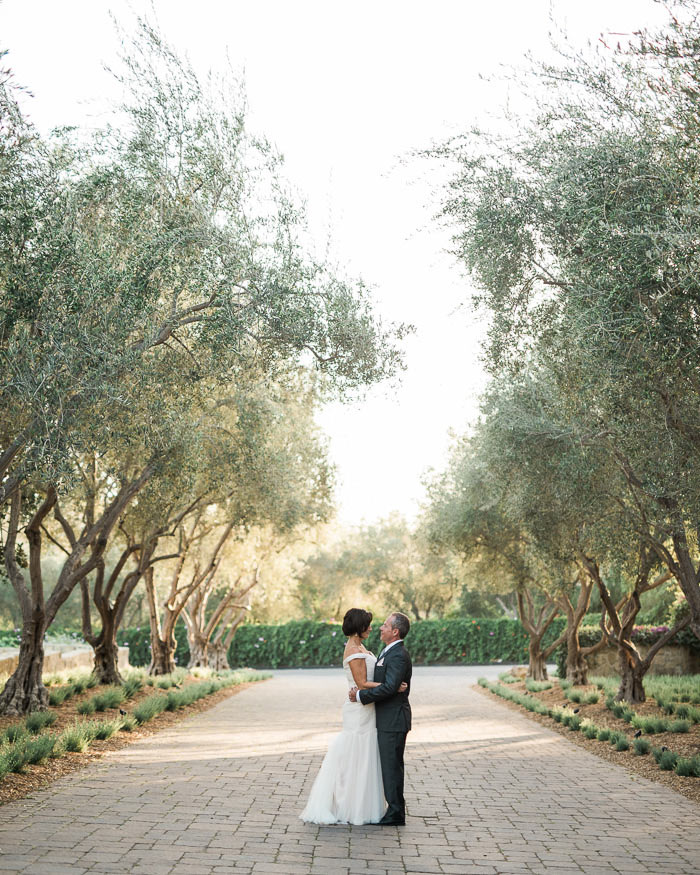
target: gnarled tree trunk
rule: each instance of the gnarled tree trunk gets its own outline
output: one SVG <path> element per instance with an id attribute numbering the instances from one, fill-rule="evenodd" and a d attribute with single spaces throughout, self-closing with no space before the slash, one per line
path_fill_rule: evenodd
<path id="1" fill-rule="evenodd" d="M 168 556 L 152 559 L 158 538 L 158 532 L 153 537 L 144 539 L 145 544 L 136 544 L 130 541 L 124 549 L 105 586 L 104 577 L 104 562 L 98 566 L 93 595 L 93 599 L 100 616 L 102 627 L 98 635 L 93 635 L 90 613 L 90 595 L 87 581 L 81 582 L 83 602 L 83 633 L 85 640 L 92 645 L 95 652 L 95 672 L 101 683 L 118 684 L 123 682 L 119 671 L 118 658 L 119 654 L 116 636 L 122 622 L 127 604 L 137 585 L 145 573 L 155 562 L 174 557 Z M 126 575 L 113 602 L 111 600 L 111 595 L 129 557 L 137 553 L 136 567 Z"/>
<path id="2" fill-rule="evenodd" d="M 112 623 L 104 626 L 94 645 L 94 672 L 101 684 L 119 685 L 123 683 L 123 678 L 120 673 L 118 663 L 118 646 L 116 640 L 116 634 Z"/>
<path id="3" fill-rule="evenodd" d="M 97 580 L 95 584 L 95 599 L 100 613 L 102 628 L 97 635 L 93 635 L 90 614 L 90 598 L 88 580 L 81 581 L 83 620 L 83 638 L 93 647 L 94 664 L 93 671 L 100 684 L 119 685 L 123 683 L 118 664 L 118 646 L 116 640 L 115 612 L 109 602 L 109 598 L 102 595 L 104 571 L 104 563 L 100 562 L 97 571 Z"/>
<path id="4" fill-rule="evenodd" d="M 228 661 L 227 648 L 224 642 L 220 642 L 218 643 L 213 643 L 209 649 L 209 667 L 216 671 L 225 671 L 229 669 L 230 665 Z"/>
<path id="5" fill-rule="evenodd" d="M 527 677 L 537 681 L 547 680 L 548 676 L 545 658 L 541 645 L 541 638 L 531 636 L 528 644 L 529 658 Z"/>
<path id="6" fill-rule="evenodd" d="M 37 615 L 28 624 L 24 624 L 20 646 L 19 660 L 17 668 L 8 680 L 0 697 L 0 713 L 8 715 L 18 715 L 37 710 L 45 710 L 48 706 L 48 693 L 42 682 L 42 673 L 44 657 L 44 648 L 43 644 L 44 630 L 43 615 Z"/>
<path id="7" fill-rule="evenodd" d="M 644 542 L 640 546 L 639 568 L 633 590 L 616 605 L 602 577 L 598 564 L 588 557 L 583 557 L 587 571 L 598 588 L 603 605 L 601 620 L 602 640 L 613 643 L 617 647 L 621 680 L 615 699 L 619 701 L 625 700 L 633 704 L 645 702 L 646 698 L 643 680 L 659 650 L 692 621 L 689 615 L 660 637 L 648 650 L 643 658 L 632 640 L 635 620 L 641 608 L 640 598 L 643 593 L 662 585 L 673 576 L 670 572 L 662 573 L 650 582 L 649 577 L 656 559 L 654 553 Z"/>
<path id="8" fill-rule="evenodd" d="M 567 626 L 565 631 L 566 641 L 566 679 L 575 685 L 588 685 L 588 666 L 587 657 L 604 646 L 605 640 L 584 648 L 580 646 L 579 632 L 581 624 L 588 610 L 593 589 L 595 584 L 585 571 L 581 569 L 576 582 L 579 588 L 575 607 L 567 594 L 563 594 L 560 599 L 567 617 Z"/>
<path id="9" fill-rule="evenodd" d="M 567 628 L 566 639 L 567 646 L 566 669 L 566 680 L 575 685 L 584 685 L 588 684 L 588 664 L 579 643 L 579 626 L 572 629 Z"/>
<path id="10" fill-rule="evenodd" d="M 176 642 L 174 636 L 168 641 L 164 640 L 157 636 L 152 636 L 151 645 L 152 656 L 148 674 L 156 676 L 170 674 L 176 669 L 174 657 L 176 646 Z"/>
<path id="11" fill-rule="evenodd" d="M 6 569 L 22 609 L 22 629 L 18 665 L 6 683 L 0 697 L 0 713 L 8 715 L 24 714 L 33 710 L 45 710 L 48 706 L 48 694 L 42 682 L 44 655 L 44 636 L 46 628 L 46 616 L 41 568 L 41 524 L 56 502 L 57 497 L 54 489 L 50 487 L 44 500 L 27 527 L 26 531 L 29 543 L 29 569 L 30 587 L 28 587 L 16 557 L 16 542 L 22 511 L 22 497 L 19 488 L 13 493 L 4 551 Z"/>
<path id="12" fill-rule="evenodd" d="M 206 639 L 199 636 L 195 636 L 189 638 L 190 654 L 190 659 L 188 665 L 189 668 L 200 667 L 209 667 L 208 644 L 209 643 Z"/>
<path id="13" fill-rule="evenodd" d="M 544 637 L 554 619 L 559 613 L 559 608 L 549 597 L 545 596 L 545 602 L 538 610 L 535 605 L 531 593 L 522 585 L 517 594 L 517 600 L 520 620 L 529 637 L 528 646 L 529 661 L 527 677 L 536 680 L 548 680 L 548 675 L 546 665 L 546 659 L 562 641 L 564 633 L 553 643 L 543 649 L 542 642 Z"/>
<path id="14" fill-rule="evenodd" d="M 617 701 L 626 701 L 634 704 L 646 701 L 646 696 L 643 681 L 648 668 L 640 657 L 635 658 L 622 649 L 619 652 L 620 686 L 615 697 Z"/>
<path id="15" fill-rule="evenodd" d="M 221 550 L 234 529 L 234 522 L 230 521 L 226 523 L 218 540 L 212 548 L 204 565 L 200 564 L 199 557 L 194 558 L 189 582 L 184 584 L 180 583 L 185 563 L 191 548 L 211 531 L 211 527 L 204 526 L 199 528 L 203 512 L 199 511 L 194 519 L 189 533 L 182 530 L 181 543 L 171 581 L 168 595 L 163 603 L 164 613 L 161 633 L 161 622 L 153 576 L 153 569 L 149 568 L 145 576 L 145 582 L 148 601 L 151 627 L 152 651 L 151 674 L 169 673 L 175 666 L 174 652 L 175 646 L 174 628 L 179 617 L 183 615 L 187 622 L 187 615 L 183 613 L 188 602 L 200 587 L 205 587 L 214 578 L 221 561 Z M 207 658 L 205 652 L 202 665 L 207 666 Z M 165 666 L 172 666 L 168 672 L 164 671 Z"/>
<path id="16" fill-rule="evenodd" d="M 23 631 L 19 665 L 0 696 L 0 713 L 24 713 L 38 703 L 40 707 L 46 707 L 47 697 L 41 681 L 44 655 L 43 636 L 53 621 L 58 610 L 76 586 L 100 565 L 109 536 L 125 508 L 152 474 L 154 469 L 150 463 L 138 476 L 129 482 L 124 483 L 100 515 L 95 519 L 94 500 L 88 508 L 87 521 L 79 537 L 60 511 L 56 489 L 50 485 L 46 490 L 44 499 L 26 529 L 29 546 L 29 588 L 16 560 L 16 541 L 21 515 L 22 498 L 19 489 L 13 494 L 7 538 L 5 544 L 5 563 L 14 589 L 22 606 Z M 45 600 L 41 564 L 41 533 L 43 521 L 52 509 L 68 540 L 69 547 L 62 547 L 67 555 L 51 595 Z"/>
<path id="17" fill-rule="evenodd" d="M 648 650 L 646 655 L 643 659 L 636 647 L 629 642 L 623 642 L 628 646 L 620 647 L 619 660 L 621 683 L 615 698 L 619 701 L 624 700 L 633 703 L 640 703 L 645 701 L 646 697 L 643 684 L 644 677 L 649 670 L 655 657 L 659 650 L 675 637 L 678 632 L 690 625 L 692 617 L 686 616 L 671 629 L 667 630 Z"/>
<path id="18" fill-rule="evenodd" d="M 670 515 L 673 526 L 671 533 L 671 538 L 675 555 L 675 561 L 670 552 L 661 546 L 659 553 L 664 559 L 666 566 L 677 580 L 684 595 L 690 612 L 690 628 L 696 636 L 700 639 L 700 566 L 693 557 L 686 529 L 686 521 L 676 499 L 667 499 L 661 502 Z"/>
<path id="19" fill-rule="evenodd" d="M 144 577 L 149 609 L 149 615 L 151 630 L 151 662 L 149 666 L 149 674 L 158 676 L 171 673 L 176 669 L 175 658 L 176 640 L 174 634 L 175 621 L 168 615 L 161 631 L 160 617 L 156 601 L 156 594 L 153 570 L 151 566 L 146 572 Z"/>

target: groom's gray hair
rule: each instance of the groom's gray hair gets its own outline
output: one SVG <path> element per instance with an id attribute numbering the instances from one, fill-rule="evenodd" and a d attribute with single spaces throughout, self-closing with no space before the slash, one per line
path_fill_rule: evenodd
<path id="1" fill-rule="evenodd" d="M 391 616 L 391 626 L 399 631 L 399 635 L 402 640 L 407 636 L 410 628 L 410 622 L 408 618 L 405 614 L 398 612 L 393 612 Z"/>

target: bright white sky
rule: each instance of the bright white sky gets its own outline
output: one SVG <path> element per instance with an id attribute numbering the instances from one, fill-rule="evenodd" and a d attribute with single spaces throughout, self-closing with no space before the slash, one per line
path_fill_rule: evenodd
<path id="1" fill-rule="evenodd" d="M 450 237 L 432 221 L 440 194 L 436 169 L 424 161 L 402 161 L 411 150 L 428 146 L 481 120 L 511 98 L 504 83 L 480 79 L 518 62 L 528 50 L 540 58 L 549 52 L 550 9 L 576 45 L 596 40 L 601 32 L 626 32 L 664 20 L 664 12 L 653 0 L 437 0 L 226 0 L 153 0 L 162 34 L 202 72 L 224 67 L 227 50 L 233 67 L 245 71 L 253 129 L 266 134 L 287 158 L 287 175 L 307 202 L 312 232 L 322 249 L 330 239 L 332 256 L 349 275 L 360 275 L 375 290 L 378 311 L 385 320 L 414 323 L 418 332 L 406 343 L 406 370 L 399 385 L 375 387 L 363 401 L 347 406 L 331 405 L 318 416 L 330 439 L 332 457 L 338 468 L 338 504 L 340 522 L 372 521 L 396 509 L 413 518 L 422 497 L 421 477 L 427 468 L 444 466 L 450 429 L 460 433 L 476 415 L 478 394 L 485 383 L 479 364 L 479 344 L 484 330 L 468 307 L 469 285 L 446 250 Z M 41 127 L 86 123 L 102 110 L 114 87 L 101 62 L 114 62 L 117 42 L 109 12 L 127 29 L 135 14 L 148 14 L 152 4 L 143 0 L 0 0 L 0 48 L 7 48 L 16 79 L 34 92 L 30 113 Z"/>

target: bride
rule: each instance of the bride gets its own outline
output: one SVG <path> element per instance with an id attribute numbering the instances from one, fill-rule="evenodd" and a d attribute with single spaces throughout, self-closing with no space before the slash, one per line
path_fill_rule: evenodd
<path id="1" fill-rule="evenodd" d="M 386 808 L 384 797 L 375 718 L 375 706 L 351 702 L 346 699 L 342 707 L 342 731 L 332 740 L 312 788 L 306 807 L 300 816 L 303 821 L 318 824 L 348 823 L 359 824 L 379 822 Z M 345 615 L 341 629 L 348 639 L 344 652 L 343 665 L 349 688 L 369 689 L 381 685 L 373 680 L 376 657 L 366 649 L 363 642 L 371 632 L 372 613 L 353 607 Z M 402 684 L 401 693 L 405 690 L 407 684 Z"/>

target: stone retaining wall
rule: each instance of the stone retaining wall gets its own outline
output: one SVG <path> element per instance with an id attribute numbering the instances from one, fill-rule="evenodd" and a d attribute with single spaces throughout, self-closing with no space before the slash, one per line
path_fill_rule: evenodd
<path id="1" fill-rule="evenodd" d="M 700 652 L 683 645 L 667 645 L 658 652 L 652 663 L 649 674 L 659 674 L 676 675 L 700 673 Z M 606 647 L 587 658 L 590 673 L 594 675 L 615 675 L 619 674 L 617 649 L 613 647 Z M 644 657 L 650 648 L 646 645 L 637 645 L 638 649 Z"/>
<path id="2" fill-rule="evenodd" d="M 51 674 L 69 670 L 88 670 L 93 668 L 93 649 L 87 645 L 73 644 L 65 645 L 45 645 L 44 674 Z M 19 653 L 19 648 L 0 648 L 0 675 L 9 675 L 17 668 Z M 128 647 L 119 647 L 118 665 L 121 670 L 130 668 Z"/>

